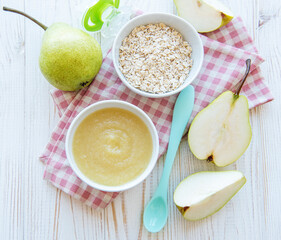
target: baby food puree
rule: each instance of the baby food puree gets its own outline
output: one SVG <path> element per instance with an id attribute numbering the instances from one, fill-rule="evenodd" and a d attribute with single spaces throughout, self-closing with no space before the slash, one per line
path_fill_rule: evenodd
<path id="1" fill-rule="evenodd" d="M 76 163 L 81 172 L 90 179 L 99 184 L 110 186 L 117 186 L 128 182 L 139 176 L 148 166 L 152 153 L 152 138 L 148 128 L 140 118 L 134 114 L 126 110 L 119 108 L 106 108 L 95 112 L 86 117 L 77 128 L 73 140 L 73 155 Z"/>

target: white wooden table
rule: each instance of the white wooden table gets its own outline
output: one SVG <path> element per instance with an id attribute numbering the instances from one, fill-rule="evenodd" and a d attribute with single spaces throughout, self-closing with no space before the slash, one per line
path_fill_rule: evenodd
<path id="1" fill-rule="evenodd" d="M 170 213 L 167 224 L 163 230 L 157 234 L 148 233 L 142 223 L 142 215 L 144 207 L 155 189 L 163 169 L 163 157 L 159 162 L 146 182 L 122 194 L 105 210 L 95 211 L 58 190 L 42 179 L 44 166 L 38 158 L 58 120 L 57 113 L 49 93 L 51 87 L 41 74 L 38 65 L 38 59 L 43 31 L 30 21 L 18 16 L 0 11 L 0 178 L 0 239 L 99 239 L 219 239 L 263 239 L 270 240 L 281 239 L 281 116 L 281 4 L 280 0 L 257 0 L 253 1 L 235 0 L 224 0 L 236 14 L 242 17 L 261 54 L 267 61 L 261 66 L 265 77 L 275 96 L 275 101 L 255 109 L 251 111 L 251 121 L 253 132 L 253 137 L 250 147 L 240 160 L 225 169 L 240 169 L 248 179 L 244 188 L 218 213 L 202 221 L 190 222 L 184 220 L 172 202 L 172 194 L 179 181 L 191 173 L 202 170 L 215 170 L 212 165 L 195 159 L 188 147 L 187 140 L 182 140 L 171 175 L 169 198 Z M 23 10 L 37 18 L 48 26 L 55 21 L 63 21 L 77 26 L 80 20 L 75 18 L 75 14 L 82 1 L 78 0 L 0 0 L 1 10 L 3 5 Z M 121 0 L 121 4 L 131 3 L 132 5 L 148 12 L 155 11 L 176 13 L 172 0 Z"/>

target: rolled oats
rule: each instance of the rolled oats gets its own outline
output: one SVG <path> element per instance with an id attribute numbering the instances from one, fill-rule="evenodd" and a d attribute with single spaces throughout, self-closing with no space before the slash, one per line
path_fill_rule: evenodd
<path id="1" fill-rule="evenodd" d="M 187 77 L 192 66 L 192 61 L 191 57 L 192 49 L 188 42 L 184 41 L 180 33 L 174 29 L 162 23 L 150 24 L 137 27 L 124 39 L 119 50 L 119 68 L 128 82 L 133 86 L 141 90 L 153 93 L 163 93 L 175 90 L 182 85 L 184 81 Z"/>

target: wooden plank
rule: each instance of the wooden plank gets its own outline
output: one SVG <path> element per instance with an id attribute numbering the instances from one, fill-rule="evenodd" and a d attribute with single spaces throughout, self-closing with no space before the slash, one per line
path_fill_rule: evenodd
<path id="1" fill-rule="evenodd" d="M 257 24 L 258 36 L 256 40 L 259 49 L 266 62 L 262 65 L 262 69 L 267 80 L 275 96 L 275 101 L 267 105 L 265 105 L 257 109 L 257 121 L 259 124 L 259 131 L 257 136 L 260 141 L 259 145 L 261 149 L 258 152 L 262 162 L 262 168 L 259 170 L 263 172 L 263 179 L 264 187 L 260 193 L 259 196 L 263 198 L 263 203 L 261 207 L 265 213 L 264 219 L 265 231 L 263 235 L 265 239 L 278 239 L 281 233 L 280 225 L 281 219 L 280 217 L 281 207 L 278 199 L 281 199 L 281 192 L 278 184 L 281 180 L 279 160 L 281 136 L 280 137 L 281 115 L 279 110 L 281 106 L 281 100 L 279 94 L 281 90 L 280 80 L 281 74 L 281 49 L 280 45 L 281 31 L 280 25 L 281 21 L 281 17 L 280 13 L 281 5 L 281 1 L 273 1 L 269 2 L 265 1 L 259 1 L 259 12 Z"/>
<path id="2" fill-rule="evenodd" d="M 24 40 L 25 38 L 24 23 L 21 19 L 6 13 L 0 13 L 0 27 L 1 31 L 0 36 L 0 65 L 1 69 L 0 80 L 0 120 L 1 124 L 0 131 L 1 140 L 0 151 L 0 157 L 1 165 L 0 170 L 1 192 L 0 196 L 1 210 L 1 234 L 8 239 L 17 239 L 24 234 L 24 207 L 25 195 L 23 183 L 24 181 L 24 173 L 22 170 L 24 167 L 24 157 L 23 155 L 25 147 L 24 143 L 25 139 L 24 120 L 25 114 L 23 105 L 25 82 L 24 74 L 25 70 Z M 9 1 L 10 6 L 16 5 L 24 9 L 24 1 Z"/>
<path id="3" fill-rule="evenodd" d="M 18 26 L 18 30 L 24 33 L 22 38 L 14 38 L 17 42 L 18 48 L 17 55 L 12 56 L 14 59 L 23 58 L 23 62 L 11 65 L 10 73 L 14 71 L 18 73 L 17 81 L 20 82 L 19 89 L 8 97 L 17 99 L 17 106 L 21 109 L 10 109 L 10 113 L 17 114 L 23 111 L 23 118 L 19 117 L 10 118 L 10 123 L 16 126 L 21 126 L 22 130 L 15 129 L 10 132 L 17 134 L 16 138 L 20 141 L 19 148 L 16 152 L 19 154 L 12 166 L 15 170 L 17 177 L 11 182 L 18 183 L 18 192 L 23 194 L 17 200 L 21 204 L 20 219 L 22 223 L 22 231 L 10 231 L 19 234 L 18 238 L 35 239 L 39 239 L 44 237 L 51 238 L 54 221 L 53 217 L 45 219 L 42 217 L 54 212 L 54 208 L 56 191 L 53 191 L 48 184 L 42 180 L 43 166 L 38 160 L 38 158 L 49 137 L 51 131 L 57 119 L 50 112 L 54 112 L 54 107 L 49 95 L 50 86 L 41 74 L 38 65 L 38 59 L 43 31 L 37 26 L 28 20 L 11 13 L 8 20 L 14 19 L 22 23 Z M 31 5 L 21 4 L 11 4 L 9 0 L 8 5 L 24 10 L 39 19 L 44 10 L 44 5 L 38 2 Z M 8 42 L 13 41 L 14 37 L 7 33 Z M 11 142 L 13 141 L 8 141 L 11 147 L 7 153 L 13 153 Z M 11 79 L 8 74 L 6 76 Z"/>

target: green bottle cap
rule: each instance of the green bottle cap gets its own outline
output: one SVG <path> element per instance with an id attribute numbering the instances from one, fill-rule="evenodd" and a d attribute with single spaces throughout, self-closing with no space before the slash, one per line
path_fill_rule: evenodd
<path id="1" fill-rule="evenodd" d="M 110 7 L 114 9 L 114 10 L 118 9 L 120 0 L 99 0 L 96 4 L 88 9 L 88 11 L 84 14 L 83 21 L 82 19 L 84 28 L 88 31 L 97 31 L 101 30 L 102 27 L 104 22 L 102 18 L 102 16 L 106 9 Z M 116 11 L 111 11 L 111 13 L 105 18 L 108 20 L 112 19 L 116 14 Z M 89 25 L 89 19 L 92 24 L 93 25 Z"/>

